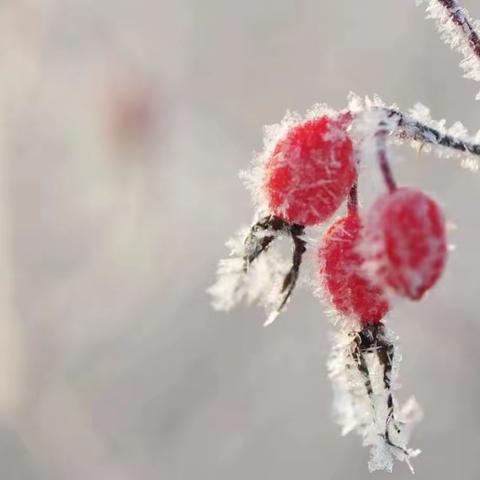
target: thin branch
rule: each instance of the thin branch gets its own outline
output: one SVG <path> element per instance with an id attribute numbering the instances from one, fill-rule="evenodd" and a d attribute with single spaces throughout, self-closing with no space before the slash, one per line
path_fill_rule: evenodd
<path id="1" fill-rule="evenodd" d="M 425 143 L 442 146 L 456 150 L 460 152 L 469 153 L 480 157 L 480 145 L 445 134 L 414 119 L 396 110 L 388 108 L 381 108 L 386 112 L 388 119 L 394 121 L 399 130 L 399 134 L 401 137 L 419 141 Z"/>

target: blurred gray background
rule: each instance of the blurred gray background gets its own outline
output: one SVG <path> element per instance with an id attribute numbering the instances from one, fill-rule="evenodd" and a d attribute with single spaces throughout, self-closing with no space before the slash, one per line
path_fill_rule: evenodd
<path id="1" fill-rule="evenodd" d="M 479 126 L 480 104 L 473 99 L 480 86 L 461 78 L 458 55 L 449 51 L 413 0 L 265 0 L 1 0 L 0 5 L 0 405 L 0 479 L 5 480 L 169 480 L 368 479 L 367 453 L 355 435 L 342 438 L 331 417 L 332 396 L 325 365 L 331 328 L 320 303 L 306 290 L 297 292 L 286 313 L 270 328 L 263 329 L 264 312 L 256 308 L 241 308 L 229 315 L 212 312 L 205 290 L 213 281 L 217 260 L 227 253 L 223 242 L 253 215 L 250 200 L 237 175 L 262 146 L 262 125 L 279 122 L 287 108 L 303 112 L 318 101 L 343 109 L 350 89 L 362 95 L 376 93 L 405 110 L 419 101 L 431 107 L 433 118 L 461 119 L 473 133 Z M 394 169 L 400 182 L 415 184 L 437 196 L 457 229 L 450 232 L 454 250 L 442 281 L 421 304 L 398 304 L 389 322 L 402 338 L 401 400 L 414 393 L 426 412 L 411 441 L 424 452 L 414 463 L 419 479 L 477 479 L 480 459 L 480 320 L 478 316 L 480 255 L 479 176 L 460 168 L 459 163 L 404 149 Z M 408 478 L 407 466 L 398 463 L 393 474 L 375 473 L 374 478 Z M 464 0 L 472 15 L 480 18 L 480 3 Z M 375 189 L 362 188 L 363 203 L 370 201 Z"/>

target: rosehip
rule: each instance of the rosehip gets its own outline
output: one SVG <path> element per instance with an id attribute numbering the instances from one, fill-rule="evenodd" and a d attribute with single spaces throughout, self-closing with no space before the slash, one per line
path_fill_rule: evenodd
<path id="1" fill-rule="evenodd" d="M 284 138 L 279 141 L 266 165 L 265 188 L 271 211 L 289 224 L 314 225 L 323 221 L 333 214 L 345 198 L 356 179 L 357 175 L 351 140 L 345 130 L 346 120 L 342 117 L 338 119 L 323 116 L 299 125 L 291 129 Z"/>
<path id="2" fill-rule="evenodd" d="M 318 253 L 322 281 L 330 297 L 331 302 L 339 312 L 364 324 L 372 324 L 380 322 L 389 309 L 389 304 L 381 287 L 373 284 L 363 269 L 364 259 L 359 250 L 362 240 L 363 229 L 358 213 L 353 212 L 338 220 L 328 229 L 321 243 Z"/>
<path id="3" fill-rule="evenodd" d="M 446 263 L 447 247 L 444 217 L 438 204 L 427 195 L 415 189 L 403 187 L 380 196 L 371 207 L 366 221 L 365 232 L 365 251 L 374 276 L 381 283 L 390 287 L 399 295 L 418 301 L 439 279 Z"/>

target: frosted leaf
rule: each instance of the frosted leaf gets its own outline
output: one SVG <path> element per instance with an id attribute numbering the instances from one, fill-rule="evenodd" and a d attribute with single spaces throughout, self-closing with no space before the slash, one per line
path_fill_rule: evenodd
<path id="1" fill-rule="evenodd" d="M 399 428 L 399 433 L 395 428 L 390 428 L 390 440 L 397 446 L 392 446 L 386 441 L 384 433 L 388 414 L 387 397 L 388 393 L 384 385 L 383 370 L 374 352 L 365 355 L 373 392 L 371 398 L 367 393 L 365 378 L 361 372 L 352 354 L 352 343 L 357 332 L 351 330 L 351 325 L 347 326 L 334 336 L 333 350 L 328 362 L 329 376 L 332 382 L 334 391 L 334 412 L 336 420 L 341 426 L 343 436 L 354 431 L 362 437 L 362 444 L 370 448 L 369 471 L 380 470 L 392 471 L 394 460 L 405 461 L 412 470 L 410 460 L 419 454 L 420 450 L 409 449 L 408 445 L 413 425 L 421 419 L 422 413 L 415 400 L 411 397 L 400 409 L 394 398 L 395 420 Z M 401 358 L 398 352 L 397 337 L 392 331 L 387 329 L 385 333 L 386 338 L 395 346 L 395 352 L 391 375 L 391 391 L 399 389 L 396 381 Z"/>
<path id="2" fill-rule="evenodd" d="M 479 23 L 473 21 L 466 9 L 461 6 L 454 0 L 450 1 L 451 6 L 447 7 L 442 5 L 438 0 L 425 0 L 423 1 L 417 1 L 417 4 L 424 3 L 426 6 L 427 18 L 434 20 L 441 37 L 444 42 L 463 56 L 460 66 L 464 71 L 464 77 L 472 79 L 476 81 L 480 81 L 480 60 L 479 55 L 480 45 L 476 33 L 479 29 Z M 477 44 L 473 45 L 472 39 L 476 38 Z M 476 95 L 476 99 L 480 99 L 480 93 Z M 454 17 L 455 21 L 451 18 Z"/>
<path id="3" fill-rule="evenodd" d="M 230 258 L 220 260 L 217 270 L 217 282 L 206 291 L 212 296 L 212 306 L 217 310 L 229 311 L 244 300 L 247 304 L 258 303 L 264 306 L 267 312 L 272 312 L 278 305 L 279 294 L 283 280 L 288 269 L 288 264 L 282 257 L 275 246 L 271 246 L 268 250 L 262 253 L 249 268 L 246 273 L 244 269 L 244 258 L 248 252 L 244 241 L 250 229 L 244 228 L 233 238 L 226 243 L 230 250 Z"/>

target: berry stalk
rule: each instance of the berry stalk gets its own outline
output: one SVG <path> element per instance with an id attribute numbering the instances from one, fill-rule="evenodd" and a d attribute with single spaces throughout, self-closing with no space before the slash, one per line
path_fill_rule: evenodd
<path id="1" fill-rule="evenodd" d="M 349 193 L 347 204 L 347 209 L 350 214 L 357 213 L 358 209 L 358 187 L 356 182 L 352 187 Z"/>
<path id="2" fill-rule="evenodd" d="M 379 128 L 376 134 L 378 151 L 378 157 L 379 165 L 387 187 L 390 192 L 396 191 L 396 183 L 394 179 L 392 171 L 388 160 L 386 148 L 387 148 L 386 141 L 387 137 L 389 133 L 386 122 L 382 120 L 379 125 Z"/>

